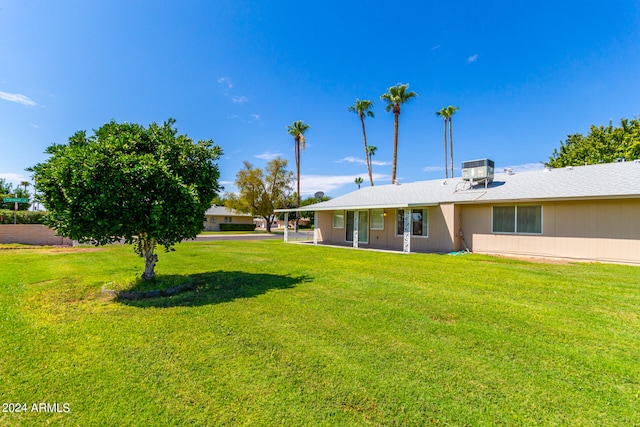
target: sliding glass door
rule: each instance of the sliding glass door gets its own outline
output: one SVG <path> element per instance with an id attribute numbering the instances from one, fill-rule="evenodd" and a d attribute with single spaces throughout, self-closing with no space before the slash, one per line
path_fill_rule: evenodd
<path id="1" fill-rule="evenodd" d="M 345 239 L 348 243 L 353 241 L 354 231 L 355 215 L 358 214 L 358 243 L 368 243 L 369 217 L 368 211 L 347 211 L 347 216 L 346 220 L 345 229 L 346 234 Z"/>

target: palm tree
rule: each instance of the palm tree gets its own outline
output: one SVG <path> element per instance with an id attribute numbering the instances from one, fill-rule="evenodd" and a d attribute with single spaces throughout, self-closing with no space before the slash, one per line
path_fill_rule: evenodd
<path id="1" fill-rule="evenodd" d="M 448 117 L 449 125 L 449 140 L 450 148 L 449 150 L 451 163 L 450 161 L 451 171 L 451 176 L 453 179 L 454 175 L 454 163 L 453 154 L 452 131 L 452 117 L 458 109 L 458 107 L 456 107 L 449 105 L 447 108 Z"/>
<path id="2" fill-rule="evenodd" d="M 359 190 L 361 188 L 361 184 L 362 184 L 364 180 L 360 177 L 356 177 L 354 181 L 355 183 L 358 187 Z"/>
<path id="3" fill-rule="evenodd" d="M 397 155 L 398 137 L 398 123 L 401 110 L 400 106 L 418 95 L 415 92 L 407 91 L 410 85 L 399 83 L 395 86 L 391 86 L 388 90 L 388 92 L 381 95 L 380 99 L 387 103 L 386 110 L 387 112 L 392 111 L 394 115 L 394 147 L 392 171 L 392 183 L 396 182 Z"/>
<path id="4" fill-rule="evenodd" d="M 371 180 L 371 184 L 373 187 L 372 172 L 372 156 L 376 154 L 374 153 L 378 150 L 376 146 L 368 146 L 367 149 L 367 156 L 369 167 L 369 171 Z"/>
<path id="5" fill-rule="evenodd" d="M 447 123 L 449 123 L 449 142 L 450 146 L 449 148 L 451 164 L 451 177 L 454 178 L 454 163 L 453 156 L 452 133 L 452 117 L 459 108 L 454 106 L 450 105 L 448 107 L 444 107 L 440 110 L 436 112 L 436 115 L 443 117 L 444 121 L 444 145 L 445 167 L 445 174 L 448 178 L 447 163 L 447 139 L 446 135 L 447 127 Z"/>
<path id="6" fill-rule="evenodd" d="M 27 191 L 27 187 L 31 185 L 30 184 L 28 181 L 24 181 L 20 182 L 20 185 L 24 186 L 25 194 Z"/>
<path id="7" fill-rule="evenodd" d="M 445 174 L 445 178 L 448 178 L 448 169 L 447 146 L 447 130 L 448 114 L 447 109 L 448 108 L 444 107 L 442 109 L 436 112 L 436 116 L 437 115 L 443 118 L 444 128 L 444 154 Z"/>
<path id="8" fill-rule="evenodd" d="M 300 157 L 301 151 L 303 151 L 305 147 L 305 140 L 304 133 L 311 127 L 300 120 L 298 120 L 287 127 L 287 132 L 294 137 L 294 147 L 296 166 L 297 193 L 296 197 L 297 201 L 296 207 L 300 208 Z M 299 215 L 300 212 L 296 211 L 295 229 L 296 233 L 298 231 Z"/>
<path id="9" fill-rule="evenodd" d="M 363 135 L 365 155 L 365 159 L 368 171 L 371 186 L 373 186 L 372 172 L 368 154 L 367 145 L 367 141 L 365 127 L 365 121 L 364 123 L 365 116 L 374 117 L 374 113 L 370 110 L 373 106 L 373 102 L 369 100 L 359 100 L 357 97 L 354 105 L 348 107 L 348 111 L 356 113 L 359 117 L 361 121 Z"/>

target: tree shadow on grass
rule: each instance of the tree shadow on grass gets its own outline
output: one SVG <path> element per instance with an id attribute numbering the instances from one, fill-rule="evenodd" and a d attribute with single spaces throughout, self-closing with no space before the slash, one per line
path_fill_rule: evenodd
<path id="1" fill-rule="evenodd" d="M 311 278 L 304 276 L 294 276 L 243 272 L 239 271 L 217 271 L 190 275 L 193 282 L 192 288 L 176 295 L 132 300 L 117 300 L 122 304 L 141 308 L 150 307 L 162 308 L 167 307 L 193 307 L 228 302 L 241 298 L 252 298 L 272 290 L 292 288 L 301 283 L 311 282 Z M 185 282 L 189 278 L 184 276 Z"/>

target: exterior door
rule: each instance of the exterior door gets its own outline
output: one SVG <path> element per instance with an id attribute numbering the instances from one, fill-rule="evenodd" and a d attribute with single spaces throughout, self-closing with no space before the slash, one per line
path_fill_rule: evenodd
<path id="1" fill-rule="evenodd" d="M 347 215 L 345 227 L 345 234 L 346 232 L 345 240 L 352 243 L 354 234 L 355 215 L 358 214 L 358 243 L 368 243 L 369 218 L 369 214 L 366 210 L 364 211 L 347 211 L 346 213 Z"/>

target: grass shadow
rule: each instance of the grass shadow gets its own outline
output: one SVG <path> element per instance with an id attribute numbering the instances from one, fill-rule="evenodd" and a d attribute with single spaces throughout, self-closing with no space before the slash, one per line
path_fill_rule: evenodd
<path id="1" fill-rule="evenodd" d="M 193 281 L 193 289 L 184 292 L 179 294 L 167 297 L 148 298 L 135 300 L 117 300 L 121 304 L 143 308 L 148 307 L 193 307 L 228 302 L 241 298 L 252 298 L 275 289 L 287 289 L 292 288 L 301 283 L 311 282 L 311 278 L 304 276 L 296 276 L 240 272 L 242 271 L 217 271 L 190 275 Z"/>

